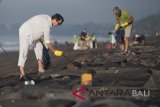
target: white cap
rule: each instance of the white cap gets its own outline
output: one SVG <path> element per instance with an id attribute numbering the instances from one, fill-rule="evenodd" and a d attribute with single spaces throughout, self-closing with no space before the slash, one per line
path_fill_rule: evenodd
<path id="1" fill-rule="evenodd" d="M 139 37 L 138 33 L 137 35 L 136 33 L 135 37 Z"/>

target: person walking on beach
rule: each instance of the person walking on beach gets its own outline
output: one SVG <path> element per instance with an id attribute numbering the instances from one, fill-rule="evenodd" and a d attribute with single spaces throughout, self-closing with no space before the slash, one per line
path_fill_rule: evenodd
<path id="1" fill-rule="evenodd" d="M 129 42 L 129 38 L 131 34 L 133 22 L 134 20 L 132 14 L 131 16 L 129 12 L 125 10 L 121 10 L 120 8 L 116 6 L 116 8 L 115 6 L 113 10 L 116 20 L 115 32 L 116 31 L 117 31 L 119 27 L 123 27 L 125 31 L 124 38 L 123 37 L 124 41 L 123 39 L 124 43 L 123 41 L 121 48 L 121 52 L 123 55 L 127 55 L 128 53 Z"/>
<path id="2" fill-rule="evenodd" d="M 33 43 L 34 45 L 34 52 L 35 52 L 38 64 L 38 70 L 40 74 L 43 74 L 45 71 L 43 67 L 42 60 L 42 56 L 43 46 L 40 40 L 44 40 L 44 42 L 53 53 L 57 56 L 61 56 L 63 53 L 63 51 L 56 50 L 52 45 L 50 41 L 50 29 L 53 27 L 55 27 L 62 24 L 64 20 L 62 16 L 60 14 L 56 13 L 51 17 L 47 15 L 43 14 L 39 15 L 37 15 L 24 22 L 19 29 L 19 46 L 20 44 L 19 51 L 19 57 L 18 64 L 20 71 L 20 79 L 26 79 L 25 72 L 24 68 L 27 57 L 28 52 L 29 48 Z"/>

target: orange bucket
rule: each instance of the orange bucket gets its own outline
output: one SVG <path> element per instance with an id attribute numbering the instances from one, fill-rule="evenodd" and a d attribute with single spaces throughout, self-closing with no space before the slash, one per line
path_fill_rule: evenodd
<path id="1" fill-rule="evenodd" d="M 92 85 L 92 74 L 86 73 L 85 73 L 81 75 L 81 85 L 85 86 L 89 86 Z"/>

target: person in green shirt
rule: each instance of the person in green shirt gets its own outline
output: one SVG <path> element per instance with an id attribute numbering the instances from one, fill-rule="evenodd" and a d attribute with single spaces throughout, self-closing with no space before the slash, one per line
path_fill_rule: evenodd
<path id="1" fill-rule="evenodd" d="M 127 11 L 122 9 L 122 11 L 119 7 L 115 6 L 117 7 L 114 7 L 113 11 L 116 19 L 116 22 L 115 31 L 117 31 L 119 27 L 123 27 L 125 31 L 124 38 L 123 37 L 124 41 L 121 45 L 121 50 L 123 55 L 127 55 L 128 53 L 129 42 L 129 38 L 131 34 L 133 22 L 134 20 L 132 15 Z"/>
<path id="2" fill-rule="evenodd" d="M 93 48 L 97 48 L 97 44 L 96 41 L 97 43 L 96 35 L 97 34 L 93 33 L 90 38 L 91 38 Z"/>
<path id="3" fill-rule="evenodd" d="M 76 35 L 74 35 L 73 38 L 72 42 L 74 45 L 73 50 L 79 50 L 80 48 L 79 44 L 80 40 L 80 38 Z"/>

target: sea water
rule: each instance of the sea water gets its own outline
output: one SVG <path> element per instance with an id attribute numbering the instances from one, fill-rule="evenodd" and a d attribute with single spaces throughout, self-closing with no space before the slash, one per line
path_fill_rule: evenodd
<path id="1" fill-rule="evenodd" d="M 8 52 L 14 51 L 18 51 L 19 49 L 19 37 L 18 35 L 14 36 L 16 35 L 0 35 L 0 45 Z M 52 35 L 51 38 L 51 42 L 55 43 L 54 42 L 56 41 L 61 44 L 64 44 L 65 42 L 72 43 L 73 35 Z M 103 42 L 107 41 L 107 37 L 105 36 L 98 35 L 97 37 L 97 41 L 99 42 Z M 2 50 L 0 46 L 0 53 L 4 51 Z"/>

